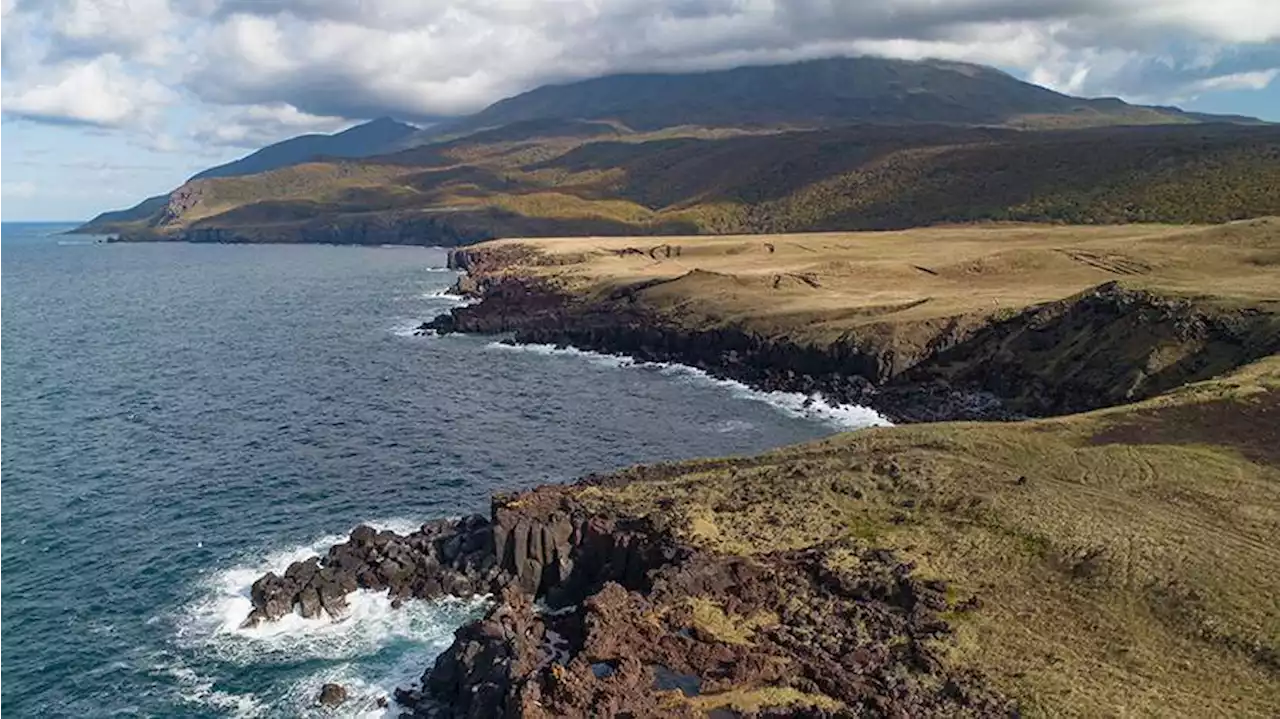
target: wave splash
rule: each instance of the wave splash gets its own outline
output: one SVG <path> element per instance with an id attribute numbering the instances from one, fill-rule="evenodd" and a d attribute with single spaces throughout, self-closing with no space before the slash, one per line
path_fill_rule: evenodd
<path id="1" fill-rule="evenodd" d="M 512 344 L 501 342 L 490 342 L 485 348 L 494 350 L 526 352 L 548 356 L 562 356 L 579 358 L 598 365 L 616 368 L 640 368 L 723 388 L 739 398 L 762 402 L 793 416 L 822 422 L 847 430 L 878 426 L 890 426 L 892 422 L 873 409 L 859 405 L 832 404 L 821 396 L 790 392 L 758 390 L 736 380 L 718 378 L 701 369 L 683 364 L 663 362 L 642 362 L 623 355 L 607 354 L 570 347 L 560 347 L 549 344 Z"/>
<path id="2" fill-rule="evenodd" d="M 468 306 L 474 304 L 480 300 L 456 293 L 451 291 L 452 287 L 428 291 L 421 296 L 425 299 L 440 300 L 446 300 L 451 304 L 455 306 Z"/>
<path id="3" fill-rule="evenodd" d="M 348 535 L 332 535 L 212 574 L 204 584 L 202 597 L 190 606 L 179 620 L 178 643 L 185 649 L 213 660 L 264 674 L 280 674 L 279 679 L 251 694 L 231 694 L 214 688 L 212 682 L 180 664 L 166 672 L 179 681 L 183 700 L 240 716 L 313 716 L 398 717 L 397 706 L 379 707 L 379 699 L 389 699 L 396 687 L 415 684 L 437 655 L 448 647 L 457 627 L 480 616 L 489 602 L 487 597 L 407 602 L 394 609 L 387 593 L 358 590 L 348 595 L 349 613 L 337 621 L 327 617 L 306 619 L 295 613 L 273 622 L 246 629 L 240 626 L 251 609 L 251 584 L 268 571 L 282 573 L 292 562 L 324 554 L 331 545 L 345 540 Z M 317 692 L 325 682 L 336 682 L 347 688 L 350 697 L 337 714 L 315 706 Z M 416 530 L 421 524 L 403 519 L 367 523 L 403 534 Z M 303 673 L 281 669 L 304 666 Z"/>

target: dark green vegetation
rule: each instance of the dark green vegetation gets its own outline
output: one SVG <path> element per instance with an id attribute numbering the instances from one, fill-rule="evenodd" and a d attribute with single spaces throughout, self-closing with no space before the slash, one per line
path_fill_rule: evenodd
<path id="1" fill-rule="evenodd" d="M 459 244 L 500 236 L 741 233 L 888 228 L 987 220 L 1105 223 L 1145 221 L 1215 222 L 1280 213 L 1280 128 L 1120 102 L 1071 98 L 976 65 L 856 58 L 683 75 L 626 75 L 544 87 L 495 104 L 474 116 L 413 133 L 405 126 L 382 120 L 332 137 L 296 138 L 199 176 L 162 200 L 155 197 L 130 211 L 105 214 L 82 229 L 138 240 Z M 331 143 L 350 133 L 373 138 L 356 150 L 336 151 Z M 408 150 L 371 157 L 314 161 L 318 156 L 349 157 L 415 145 Z"/>
<path id="2" fill-rule="evenodd" d="M 324 158 L 356 158 L 384 154 L 401 149 L 411 136 L 418 132 L 418 128 L 387 118 L 380 118 L 331 135 L 311 134 L 295 137 L 267 146 L 241 159 L 205 170 L 193 176 L 192 180 L 253 174 Z"/>

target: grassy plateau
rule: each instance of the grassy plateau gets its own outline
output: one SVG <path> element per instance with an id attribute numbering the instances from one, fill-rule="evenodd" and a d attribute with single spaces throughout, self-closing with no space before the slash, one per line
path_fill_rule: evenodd
<path id="1" fill-rule="evenodd" d="M 937 641 L 951 666 L 977 671 L 1029 716 L 1110 717 L 1269 717 L 1280 709 L 1280 361 L 1280 220 L 1264 219 L 1213 226 L 1155 225 L 1064 227 L 1011 224 L 886 232 L 699 237 L 508 239 L 469 248 L 474 276 L 539 278 L 583 304 L 607 302 L 623 293 L 665 323 L 688 328 L 732 327 L 818 345 L 870 334 L 923 368 L 933 361 L 942 327 L 966 326 L 972 335 L 1020 317 L 1053 341 L 1030 360 L 1044 377 L 1070 371 L 1081 344 L 1101 347 L 1153 377 L 1188 354 L 1205 350 L 1204 361 L 1128 403 L 1098 399 L 1092 411 L 1012 422 L 941 422 L 868 429 L 750 457 L 701 460 L 653 468 L 635 480 L 575 487 L 577 500 L 603 514 L 640 518 L 694 546 L 728 556 L 752 557 L 849 540 L 897 551 L 922 577 L 946 580 L 953 634 Z M 1191 327 L 1168 327 L 1155 339 L 1056 329 L 1039 311 L 1113 281 L 1136 293 L 1175 303 L 1207 321 L 1252 323 L 1249 339 L 1263 349 L 1244 356 L 1218 346 Z M 690 601 L 691 625 L 726 644 L 744 645 L 780 621 L 770 611 L 741 616 L 696 598 Z M 859 554 L 836 549 L 823 558 L 835 569 L 858 564 Z"/>

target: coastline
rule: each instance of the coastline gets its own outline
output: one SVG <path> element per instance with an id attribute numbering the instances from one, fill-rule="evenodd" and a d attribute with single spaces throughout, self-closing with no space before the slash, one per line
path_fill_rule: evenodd
<path id="1" fill-rule="evenodd" d="M 581 262 L 515 241 L 454 251 L 449 264 L 465 272 L 453 289 L 475 301 L 422 325 L 422 331 L 510 335 L 512 341 L 617 353 L 645 362 L 676 362 L 765 391 L 800 392 L 877 407 L 905 420 L 1011 419 L 1013 410 L 1053 418 L 994 422 L 929 422 L 855 432 L 747 458 L 701 460 L 644 467 L 494 498 L 489 515 L 427 525 L 404 538 L 360 529 L 322 561 L 254 584 L 254 606 L 269 620 L 298 606 L 320 612 L 346 588 L 389 589 L 395 599 L 490 593 L 499 598 L 483 619 L 463 627 L 418 686 L 395 693 L 410 716 L 585 715 L 600 705 L 644 715 L 880 715 L 1015 716 L 1034 711 L 1097 714 L 1122 706 L 1158 715 L 1216 714 L 1261 715 L 1280 698 L 1280 653 L 1270 629 L 1280 621 L 1260 600 L 1280 589 L 1263 571 L 1280 501 L 1274 452 L 1280 380 L 1274 310 L 1184 297 L 1106 281 L 1058 299 L 927 326 L 931 332 L 905 357 L 894 335 L 845 339 L 822 351 L 797 339 L 799 324 L 776 336 L 697 325 L 645 293 L 664 283 L 611 284 L 574 274 Z M 1035 372 L 1047 352 L 1070 357 L 1085 339 L 1093 373 Z M 1171 346 L 1190 347 L 1155 375 L 1117 376 L 1134 353 L 1168 358 Z M 1155 683 L 1158 702 L 1130 696 L 1138 681 Z M 1215 678 L 1196 674 L 1191 663 L 1216 667 Z M 695 268 L 676 278 L 705 280 Z"/>

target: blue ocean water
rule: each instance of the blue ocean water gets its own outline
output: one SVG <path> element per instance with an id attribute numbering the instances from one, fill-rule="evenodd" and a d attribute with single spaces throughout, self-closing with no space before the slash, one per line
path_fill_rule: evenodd
<path id="1" fill-rule="evenodd" d="M 868 422 L 867 413 L 801 406 L 802 397 L 759 394 L 676 367 L 629 367 L 614 359 L 537 347 L 517 351 L 474 337 L 413 337 L 410 328 L 457 302 L 444 291 L 454 279 L 441 249 L 399 247 L 111 245 L 59 234 L 66 225 L 5 224 L 0 230 L 2 261 L 2 517 L 3 709 L 6 716 L 297 716 L 310 714 L 319 685 L 331 679 L 349 685 L 355 696 L 339 714 L 380 716 L 375 699 L 417 678 L 462 622 L 482 609 L 475 601 L 417 602 L 393 611 L 383 596 L 359 595 L 342 623 L 292 620 L 254 631 L 241 630 L 249 584 L 263 572 L 325 548 L 359 522 L 407 530 L 428 519 L 485 510 L 491 491 L 517 489 L 640 462 L 753 452 Z"/>

